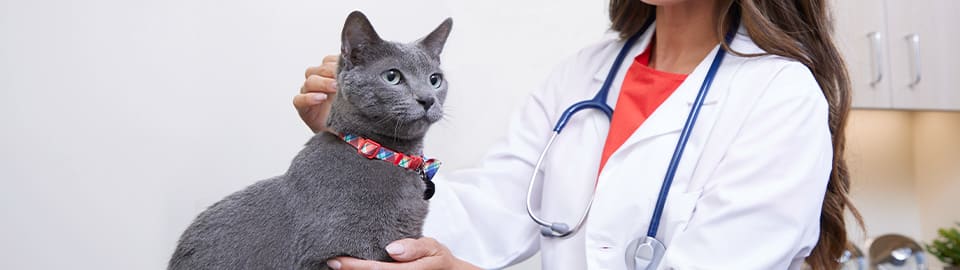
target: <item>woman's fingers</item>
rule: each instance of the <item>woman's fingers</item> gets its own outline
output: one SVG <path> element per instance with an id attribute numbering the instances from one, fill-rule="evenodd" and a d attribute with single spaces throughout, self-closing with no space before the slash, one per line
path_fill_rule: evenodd
<path id="1" fill-rule="evenodd" d="M 331 259 L 326 262 L 327 266 L 335 270 L 346 270 L 369 269 L 378 269 L 379 262 L 375 261 L 364 260 L 348 257 L 336 257 L 338 258 Z"/>
<path id="2" fill-rule="evenodd" d="M 339 61 L 339 56 L 338 54 L 336 55 L 328 55 L 323 58 L 322 63 L 326 64 L 327 63 L 331 63 L 331 62 L 335 64 Z"/>
<path id="3" fill-rule="evenodd" d="M 452 265 L 443 264 L 439 258 L 428 257 L 416 261 L 395 263 L 366 260 L 348 257 L 339 257 L 326 261 L 327 265 L 331 268 L 337 270 L 442 270 L 440 269 L 447 270 L 452 269 Z"/>
<path id="4" fill-rule="evenodd" d="M 432 238 L 426 237 L 416 239 L 403 239 L 395 241 L 386 246 L 386 250 L 393 259 L 400 262 L 406 262 L 428 257 L 441 255 L 445 252 L 446 248 Z"/>
<path id="5" fill-rule="evenodd" d="M 414 270 L 452 269 L 457 266 L 458 260 L 451 255 L 447 248 L 432 238 L 425 237 L 417 239 L 403 239 L 395 241 L 385 248 L 388 253 L 396 261 L 392 263 L 364 260 L 346 257 L 340 257 L 329 260 L 327 263 L 331 268 L 341 270 L 366 270 L 370 269 L 387 270 Z"/>
<path id="6" fill-rule="evenodd" d="M 360 259 L 348 257 L 339 257 L 326 261 L 327 265 L 334 270 L 426 270 L 422 266 L 410 263 L 390 263 Z"/>
<path id="7" fill-rule="evenodd" d="M 299 94 L 294 97 L 293 102 L 294 106 L 300 111 L 301 108 L 305 108 L 320 104 L 324 101 L 328 99 L 328 95 L 323 93 L 309 92 L 307 93 Z"/>
<path id="8" fill-rule="evenodd" d="M 310 75 L 305 81 L 301 89 L 301 93 L 316 92 L 331 94 L 336 93 L 337 89 L 337 84 L 336 80 L 332 78 L 315 75 Z"/>
<path id="9" fill-rule="evenodd" d="M 293 99 L 293 103 L 301 118 L 313 132 L 319 132 L 326 129 L 325 125 L 326 119 L 329 113 L 332 101 L 335 97 L 337 91 L 336 72 L 337 74 L 339 55 L 327 55 L 320 66 L 308 67 L 304 73 L 305 80 L 298 94 Z"/>
<path id="10" fill-rule="evenodd" d="M 330 110 L 331 104 L 330 100 L 334 97 L 324 93 L 310 92 L 305 93 L 296 95 L 293 100 L 293 104 L 298 112 L 299 115 L 306 125 L 315 133 L 316 133 L 326 130 L 326 126 L 325 123 Z"/>
<path id="11" fill-rule="evenodd" d="M 310 76 L 317 75 L 330 78 L 335 78 L 338 66 L 337 67 L 337 62 L 326 62 L 319 66 L 314 66 L 308 67 L 305 73 L 305 78 L 309 78 Z"/>
<path id="12" fill-rule="evenodd" d="M 324 57 L 323 61 L 320 66 L 316 66 L 308 67 L 305 73 L 305 79 L 313 75 L 319 75 L 324 77 L 335 78 L 338 65 L 339 55 L 329 55 Z"/>

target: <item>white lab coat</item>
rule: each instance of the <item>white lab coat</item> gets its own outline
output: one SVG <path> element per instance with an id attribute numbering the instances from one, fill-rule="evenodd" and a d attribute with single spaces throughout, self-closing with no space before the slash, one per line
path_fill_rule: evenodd
<path id="1" fill-rule="evenodd" d="M 548 221 L 560 221 L 573 225 L 589 201 L 596 182 L 596 197 L 583 229 L 564 239 L 541 237 L 538 226 L 526 214 L 524 200 L 534 165 L 561 112 L 573 103 L 594 97 L 623 42 L 611 40 L 586 48 L 559 66 L 510 123 L 508 134 L 474 170 L 441 171 L 436 180 L 437 196 L 432 200 L 424 234 L 439 239 L 460 258 L 484 268 L 497 269 L 519 262 L 541 250 L 543 269 L 625 269 L 626 247 L 631 241 L 645 235 L 661 183 L 687 114 L 717 49 L 710 53 L 675 91 L 611 156 L 602 171 L 598 167 L 610 120 L 599 111 L 591 110 L 580 111 L 568 124 L 546 159 L 541 175 L 542 193 L 535 193 L 538 213 Z M 832 148 L 828 120 L 828 105 L 812 73 L 801 63 L 777 56 L 744 57 L 728 54 L 720 67 L 690 139 L 671 188 L 657 237 L 668 247 L 659 269 L 797 269 L 818 240 L 821 204 L 832 165 Z M 623 75 L 633 59 L 649 44 L 653 26 L 632 49 L 610 91 L 608 104 L 615 105 Z M 741 29 L 731 47 L 736 51 L 748 54 L 762 52 Z"/>

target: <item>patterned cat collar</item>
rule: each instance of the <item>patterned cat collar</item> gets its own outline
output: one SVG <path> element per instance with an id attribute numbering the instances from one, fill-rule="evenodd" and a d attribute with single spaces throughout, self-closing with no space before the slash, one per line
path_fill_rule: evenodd
<path id="1" fill-rule="evenodd" d="M 420 175 L 425 184 L 424 199 L 429 200 L 433 195 L 435 191 L 435 186 L 432 179 L 438 170 L 441 162 L 435 159 L 426 159 L 421 156 L 417 156 L 409 155 L 383 147 L 375 141 L 351 134 L 332 133 L 343 139 L 347 143 L 357 149 L 359 154 L 369 159 L 379 159 L 393 164 L 399 167 L 416 172 Z"/>

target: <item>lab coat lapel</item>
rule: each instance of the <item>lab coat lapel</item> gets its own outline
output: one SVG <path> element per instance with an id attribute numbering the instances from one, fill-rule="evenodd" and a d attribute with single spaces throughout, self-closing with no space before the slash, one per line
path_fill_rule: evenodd
<path id="1" fill-rule="evenodd" d="M 641 125 L 628 139 L 619 149 L 627 149 L 633 144 L 664 134 L 673 132 L 677 132 L 681 130 L 687 118 L 704 79 L 719 47 L 718 46 L 708 54 L 708 55 L 694 70 L 687 78 Z M 716 87 L 711 87 L 710 91 L 704 101 L 704 106 L 715 105 L 717 98 Z"/>
<path id="2" fill-rule="evenodd" d="M 651 41 L 656 25 L 655 21 L 632 47 L 621 65 L 617 70 L 617 75 L 611 85 L 608 95 L 606 103 L 616 111 L 615 105 L 618 99 L 620 90 L 625 76 L 634 58 L 645 50 Z M 598 91 L 601 87 L 616 59 L 617 55 L 625 43 L 624 39 L 607 48 L 604 53 L 605 57 L 594 73 L 594 84 L 593 91 Z M 608 136 L 610 120 L 604 117 L 603 119 L 594 121 L 597 136 L 603 140 Z"/>

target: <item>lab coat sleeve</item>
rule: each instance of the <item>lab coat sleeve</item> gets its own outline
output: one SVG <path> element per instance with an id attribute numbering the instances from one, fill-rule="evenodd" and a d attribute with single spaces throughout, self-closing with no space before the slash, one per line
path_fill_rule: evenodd
<path id="1" fill-rule="evenodd" d="M 537 159 L 552 130 L 551 111 L 554 94 L 563 77 L 567 64 L 563 64 L 552 72 L 539 91 L 534 91 L 522 109 L 514 115 L 508 126 L 507 136 L 496 144 L 481 162 L 480 167 L 450 172 L 439 171 L 436 181 L 437 193 L 430 203 L 430 210 L 425 224 L 424 235 L 435 238 L 449 248 L 459 258 L 485 269 L 498 269 L 525 260 L 539 249 L 539 228 L 527 215 L 524 202 L 530 178 Z"/>
<path id="2" fill-rule="evenodd" d="M 693 214 L 685 230 L 675 235 L 665 255 L 661 269 L 787 269 L 794 262 L 808 255 L 818 240 L 821 207 L 832 166 L 832 151 L 831 134 L 828 127 L 828 105 L 815 79 L 806 67 L 796 62 L 790 62 L 782 66 L 764 90 L 739 130 L 722 130 L 738 133 L 713 173 L 707 180 Z"/>

